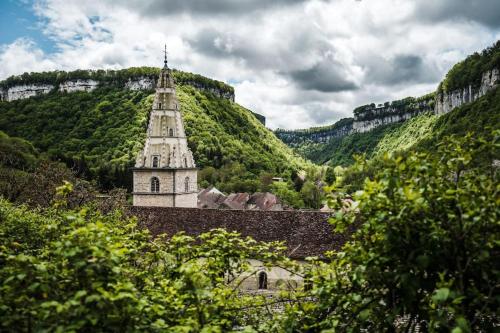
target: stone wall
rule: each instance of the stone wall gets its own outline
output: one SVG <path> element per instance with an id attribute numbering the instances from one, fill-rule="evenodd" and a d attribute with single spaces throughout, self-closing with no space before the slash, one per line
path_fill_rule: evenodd
<path id="1" fill-rule="evenodd" d="M 135 194 L 134 192 L 133 199 L 133 204 L 136 205 L 143 206 L 141 205 L 148 206 L 154 206 L 159 207 L 164 206 L 166 207 L 174 205 L 174 194 L 151 194 L 153 193 Z"/>
<path id="2" fill-rule="evenodd" d="M 244 272 L 236 282 L 240 284 L 239 288 L 246 291 L 256 291 L 265 292 L 265 290 L 273 291 L 284 290 L 294 290 L 298 287 L 303 285 L 303 279 L 300 275 L 293 274 L 288 270 L 278 267 L 266 267 L 262 261 L 250 259 L 249 262 L 251 266 L 251 270 L 247 272 Z M 265 289 L 259 289 L 259 273 L 261 272 L 265 272 L 267 276 L 267 288 Z M 303 265 L 307 264 L 306 262 L 299 260 L 297 262 Z M 250 275 L 255 272 L 259 272 L 257 274 Z"/>
<path id="3" fill-rule="evenodd" d="M 197 192 L 193 192 L 189 193 L 180 193 L 176 194 L 174 199 L 175 201 L 175 207 L 177 207 L 196 208 L 197 204 Z"/>
<path id="4" fill-rule="evenodd" d="M 230 231 L 236 231 L 245 236 L 249 236 L 259 241 L 284 241 L 288 248 L 288 255 L 292 258 L 298 259 L 310 256 L 322 256 L 325 251 L 335 250 L 340 248 L 348 238 L 348 234 L 334 234 L 333 227 L 328 223 L 329 213 L 316 211 L 254 211 L 207 209 L 152 207 L 130 207 L 130 214 L 138 217 L 140 225 L 149 229 L 154 236 L 163 233 L 170 235 L 183 231 L 190 235 L 195 236 L 215 228 L 224 228 Z"/>
<path id="5" fill-rule="evenodd" d="M 156 169 L 134 169 L 133 174 L 133 187 L 135 192 L 142 193 L 147 193 L 151 192 L 151 178 L 156 176 L 159 180 L 160 184 L 160 193 L 174 193 L 173 183 L 174 171 L 172 170 L 163 170 L 158 168 Z"/>

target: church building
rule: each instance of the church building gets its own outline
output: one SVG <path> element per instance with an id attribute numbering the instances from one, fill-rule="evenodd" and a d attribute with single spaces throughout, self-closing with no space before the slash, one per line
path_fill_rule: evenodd
<path id="1" fill-rule="evenodd" d="M 179 103 L 177 99 L 175 86 L 171 71 L 167 63 L 167 54 L 165 49 L 164 66 L 161 71 L 157 84 L 155 95 L 147 131 L 147 136 L 143 150 L 138 154 L 133 172 L 133 206 L 180 207 L 197 207 L 197 170 L 192 153 L 188 146 Z"/>

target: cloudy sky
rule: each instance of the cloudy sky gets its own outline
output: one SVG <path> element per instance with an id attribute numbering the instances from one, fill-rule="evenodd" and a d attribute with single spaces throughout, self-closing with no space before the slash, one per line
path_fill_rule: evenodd
<path id="1" fill-rule="evenodd" d="M 377 103 L 433 91 L 449 68 L 468 54 L 482 50 L 500 38 L 500 0 L 186 0 L 1 0 L 0 5 L 0 79 L 23 72 L 59 69 L 122 68 L 133 66 L 161 66 L 163 43 L 168 43 L 170 65 L 178 69 L 197 73 L 226 82 L 235 86 L 237 103 L 266 116 L 269 128 L 299 128 L 329 124 L 343 117 L 351 116 L 353 107 L 373 102 Z"/>

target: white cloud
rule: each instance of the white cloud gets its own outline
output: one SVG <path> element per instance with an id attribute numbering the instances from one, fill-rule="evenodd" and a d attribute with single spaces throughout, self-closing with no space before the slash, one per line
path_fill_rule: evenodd
<path id="1" fill-rule="evenodd" d="M 53 70 L 57 68 L 57 64 L 53 61 L 39 48 L 36 45 L 33 41 L 24 38 L 20 38 L 10 44 L 1 46 L 0 49 L 0 78 L 5 78 L 12 75 L 21 74 L 24 72 Z"/>
<path id="2" fill-rule="evenodd" d="M 432 7 L 440 11 L 428 19 L 422 18 L 422 8 L 412 1 L 390 0 L 365 1 L 341 0 L 284 1 L 280 0 L 245 0 L 239 7 L 229 0 L 217 0 L 209 7 L 201 0 L 138 1 L 89 0 L 38 0 L 34 7 L 43 24 L 44 33 L 52 39 L 57 51 L 46 55 L 34 42 L 22 38 L 0 48 L 0 78 L 28 71 L 86 68 L 119 68 L 133 66 L 160 66 L 162 62 L 162 45 L 166 41 L 170 50 L 169 63 L 174 67 L 235 84 L 237 102 L 267 117 L 269 127 L 298 128 L 331 123 L 342 117 L 350 116 L 353 108 L 361 104 L 383 101 L 431 92 L 449 68 L 468 54 L 486 47 L 500 37 L 500 31 L 490 25 L 491 17 L 482 18 L 454 19 L 458 14 L 465 15 L 463 11 L 448 19 L 439 6 Z M 433 0 L 439 2 L 449 4 L 450 0 Z"/>

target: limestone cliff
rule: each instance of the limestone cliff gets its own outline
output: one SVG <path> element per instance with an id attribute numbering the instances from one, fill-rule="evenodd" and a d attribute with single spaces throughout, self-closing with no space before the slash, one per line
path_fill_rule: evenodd
<path id="1" fill-rule="evenodd" d="M 332 125 L 321 127 L 315 127 L 307 129 L 291 130 L 276 129 L 275 133 L 279 138 L 291 147 L 296 147 L 306 143 L 326 143 L 335 138 L 340 138 L 353 133 L 362 133 L 370 131 L 380 126 L 395 123 L 403 122 L 409 119 L 425 112 L 433 112 L 434 108 L 434 94 L 430 94 L 417 98 L 410 97 L 403 99 L 376 105 L 374 103 L 358 107 L 354 111 L 354 118 L 344 118 Z"/>
<path id="2" fill-rule="evenodd" d="M 73 80 L 65 81 L 59 84 L 58 90 L 62 92 L 88 91 L 91 91 L 98 87 L 99 83 L 99 82 L 94 80 L 88 79 L 76 79 L 78 80 Z"/>
<path id="3" fill-rule="evenodd" d="M 353 133 L 362 133 L 370 131 L 378 127 L 390 124 L 404 122 L 420 114 L 427 112 L 431 112 L 439 115 L 447 113 L 460 106 L 474 101 L 483 96 L 500 85 L 500 71 L 497 67 L 482 73 L 480 82 L 476 84 L 472 83 L 461 89 L 457 89 L 447 92 L 440 87 L 436 93 L 429 94 L 416 98 L 411 97 L 382 104 L 377 105 L 373 103 L 368 105 L 360 106 L 353 111 L 355 117 L 343 119 L 333 125 L 321 127 L 315 127 L 307 129 L 291 130 L 276 129 L 275 133 L 283 142 L 292 147 L 296 147 L 308 142 L 319 143 L 327 143 L 330 139 L 346 136 Z M 350 122 L 346 123 L 345 119 L 350 119 Z"/>
<path id="4" fill-rule="evenodd" d="M 468 86 L 448 92 L 442 90 L 437 93 L 434 112 L 439 115 L 447 113 L 464 104 L 472 102 L 485 95 L 489 91 L 497 87 L 500 83 L 500 72 L 498 68 L 494 68 L 483 73 L 481 81 L 479 85 L 468 84 Z"/>
<path id="5" fill-rule="evenodd" d="M 292 147 L 295 147 L 308 142 L 317 143 L 327 143 L 330 139 L 342 137 L 352 133 L 353 127 L 353 118 L 344 118 L 332 125 L 321 127 L 315 127 L 307 129 L 297 130 L 289 130 L 279 129 L 275 130 L 275 135 L 288 145 Z"/>
<path id="6" fill-rule="evenodd" d="M 359 107 L 354 110 L 354 115 L 353 132 L 363 133 L 371 130 L 377 127 L 394 123 L 403 122 L 425 112 L 432 112 L 434 107 L 434 94 L 430 94 L 417 98 L 409 97 L 404 99 L 377 105 L 372 104 Z"/>
<path id="7" fill-rule="evenodd" d="M 0 81 L 0 100 L 11 101 L 27 98 L 42 94 L 46 94 L 55 89 L 61 92 L 91 91 L 100 86 L 114 86 L 121 87 L 132 90 L 154 90 L 159 71 L 157 68 L 141 67 L 143 68 L 133 68 L 115 71 L 111 70 L 106 71 L 102 70 L 81 70 L 70 72 L 59 71 L 39 73 L 26 73 L 22 75 L 10 77 L 3 81 Z M 234 90 L 231 86 L 218 81 L 206 78 L 200 75 L 177 71 L 173 71 L 176 82 L 180 85 L 189 85 L 200 91 L 208 92 L 220 98 L 224 98 L 234 102 L 235 99 Z"/>
<path id="8" fill-rule="evenodd" d="M 192 80 L 194 81 L 184 81 L 179 84 L 185 85 L 189 85 L 200 91 L 209 92 L 216 96 L 220 98 L 224 98 L 230 100 L 234 103 L 235 97 L 234 92 L 222 90 L 215 87 L 211 87 L 199 82 Z M 125 84 L 125 88 L 133 90 L 153 90 L 156 84 L 155 78 L 144 76 L 133 79 L 129 79 Z"/>
<path id="9" fill-rule="evenodd" d="M 47 93 L 54 89 L 54 85 L 50 84 L 22 84 L 5 89 L 1 90 L 1 99 L 6 101 L 10 101 L 14 100 L 27 98 Z"/>

